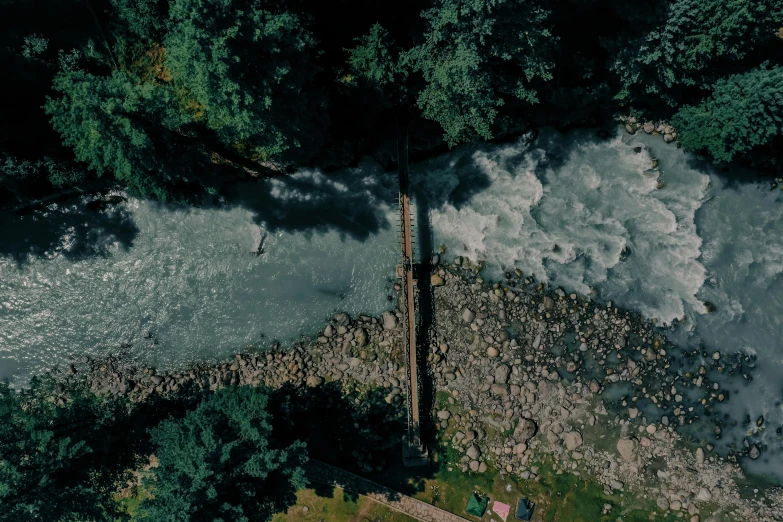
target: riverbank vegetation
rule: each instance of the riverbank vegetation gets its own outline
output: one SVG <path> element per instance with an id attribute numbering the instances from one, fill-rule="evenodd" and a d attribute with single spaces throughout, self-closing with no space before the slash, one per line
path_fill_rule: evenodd
<path id="1" fill-rule="evenodd" d="M 0 203 L 11 206 L 68 187 L 87 189 L 117 184 L 136 195 L 171 201 L 220 192 L 222 184 L 238 177 L 279 175 L 301 166 L 334 167 L 356 163 L 361 156 L 372 155 L 392 167 L 394 130 L 399 118 L 411 120 L 413 156 L 460 143 L 509 137 L 530 125 L 597 126 L 613 112 L 675 122 L 681 144 L 718 162 L 738 161 L 778 174 L 783 102 L 781 82 L 783 0 L 671 0 L 628 5 L 617 0 L 565 1 L 554 4 L 532 0 L 466 2 L 462 0 L 404 1 L 382 11 L 365 2 L 342 0 L 331 2 L 247 0 L 80 0 L 73 2 L 5 1 L 1 3 L 3 65 L 7 79 L 0 150 Z"/>

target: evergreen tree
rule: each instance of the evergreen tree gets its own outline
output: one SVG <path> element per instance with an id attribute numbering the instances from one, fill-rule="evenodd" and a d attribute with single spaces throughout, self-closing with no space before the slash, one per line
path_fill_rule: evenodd
<path id="1" fill-rule="evenodd" d="M 323 119 L 320 96 L 311 81 L 317 70 L 313 60 L 318 51 L 313 36 L 306 28 L 302 17 L 285 9 L 279 3 L 256 0 L 179 0 L 171 6 L 170 30 L 165 39 L 166 63 L 176 85 L 183 90 L 183 97 L 189 100 L 192 120 L 214 132 L 221 143 L 252 159 L 267 160 L 278 156 L 286 150 L 313 147 L 313 137 L 321 132 Z"/>
<path id="2" fill-rule="evenodd" d="M 672 120 L 685 150 L 708 152 L 716 161 L 728 162 L 770 144 L 783 133 L 783 66 L 770 67 L 765 65 L 748 72 L 720 80 L 714 85 L 711 96 L 695 106 L 688 106 L 679 110 Z"/>
<path id="3" fill-rule="evenodd" d="M 175 144 L 168 142 L 172 135 L 162 133 L 167 126 L 176 127 L 175 114 L 168 110 L 174 101 L 170 90 L 155 85 L 121 71 L 115 71 L 107 76 L 96 75 L 78 69 L 61 71 L 55 79 L 54 87 L 62 97 L 48 99 L 45 108 L 55 129 L 62 137 L 64 144 L 72 147 L 77 160 L 84 162 L 100 176 L 108 172 L 135 194 L 166 199 L 169 192 L 167 186 L 176 183 L 185 171 L 170 155 Z"/>
<path id="4" fill-rule="evenodd" d="M 488 139 L 492 138 L 492 125 L 501 106 L 516 99 L 531 105 L 538 102 L 535 83 L 552 79 L 552 64 L 547 56 L 552 37 L 545 25 L 549 13 L 531 0 L 439 0 L 434 7 L 422 13 L 428 24 L 423 43 L 412 49 L 406 57 L 415 69 L 423 74 L 425 85 L 418 97 L 417 102 L 425 117 L 437 121 L 443 127 L 445 140 L 451 145 L 476 138 Z"/>
<path id="5" fill-rule="evenodd" d="M 611 65 L 621 82 L 618 98 L 634 104 L 647 105 L 657 99 L 672 107 L 698 100 L 721 77 L 734 71 L 758 49 L 771 41 L 783 18 L 783 0 L 671 0 L 663 20 L 657 27 L 629 42 L 621 41 L 615 42 L 616 57 Z"/>
<path id="6" fill-rule="evenodd" d="M 0 383 L 0 521 L 16 522 L 21 520 L 60 521 L 92 521 L 112 519 L 121 515 L 115 512 L 116 505 L 112 497 L 115 477 L 111 468 L 101 466 L 94 446 L 104 425 L 111 420 L 111 410 L 102 411 L 94 397 L 73 394 L 67 405 L 56 406 L 46 395 L 36 393 L 39 381 L 34 380 L 30 391 L 18 393 L 5 382 Z"/>
<path id="7" fill-rule="evenodd" d="M 157 521 L 190 521 L 201 520 L 234 522 L 270 520 L 273 514 L 284 510 L 295 502 L 295 492 L 306 485 L 302 466 L 307 459 L 304 443 L 296 442 L 284 446 L 273 438 L 271 416 L 267 413 L 268 393 L 262 388 L 239 387 L 225 389 L 210 396 L 180 419 L 168 419 L 150 432 L 159 464 L 154 470 L 154 479 L 147 484 L 155 497 L 144 503 L 148 518 Z"/>

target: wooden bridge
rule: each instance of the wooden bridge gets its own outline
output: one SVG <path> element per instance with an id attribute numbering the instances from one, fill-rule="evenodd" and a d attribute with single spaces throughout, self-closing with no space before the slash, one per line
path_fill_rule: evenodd
<path id="1" fill-rule="evenodd" d="M 403 441 L 403 461 L 406 466 L 428 465 L 428 457 L 426 449 L 422 443 L 420 425 L 420 377 L 418 364 L 419 356 L 417 301 L 415 280 L 417 264 L 414 262 L 412 220 L 410 202 L 408 170 L 408 140 L 407 129 L 402 129 L 398 135 L 398 160 L 401 260 L 397 275 L 402 281 L 404 309 L 403 340 L 407 363 L 407 395 L 408 429 Z"/>

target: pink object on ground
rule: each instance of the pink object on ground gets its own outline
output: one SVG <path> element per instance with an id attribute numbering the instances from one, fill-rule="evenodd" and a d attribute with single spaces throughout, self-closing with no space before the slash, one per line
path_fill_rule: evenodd
<path id="1" fill-rule="evenodd" d="M 497 501 L 493 501 L 492 510 L 500 516 L 504 522 L 505 522 L 511 510 L 511 506 Z"/>

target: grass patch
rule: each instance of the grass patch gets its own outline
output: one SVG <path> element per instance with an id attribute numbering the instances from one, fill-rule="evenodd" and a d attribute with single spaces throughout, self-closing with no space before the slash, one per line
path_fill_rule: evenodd
<path id="1" fill-rule="evenodd" d="M 322 496 L 312 488 L 297 492 L 297 503 L 288 509 L 286 513 L 276 514 L 271 522 L 415 522 L 413 518 L 390 509 L 385 506 L 366 497 L 354 495 L 335 487 L 329 494 Z"/>

